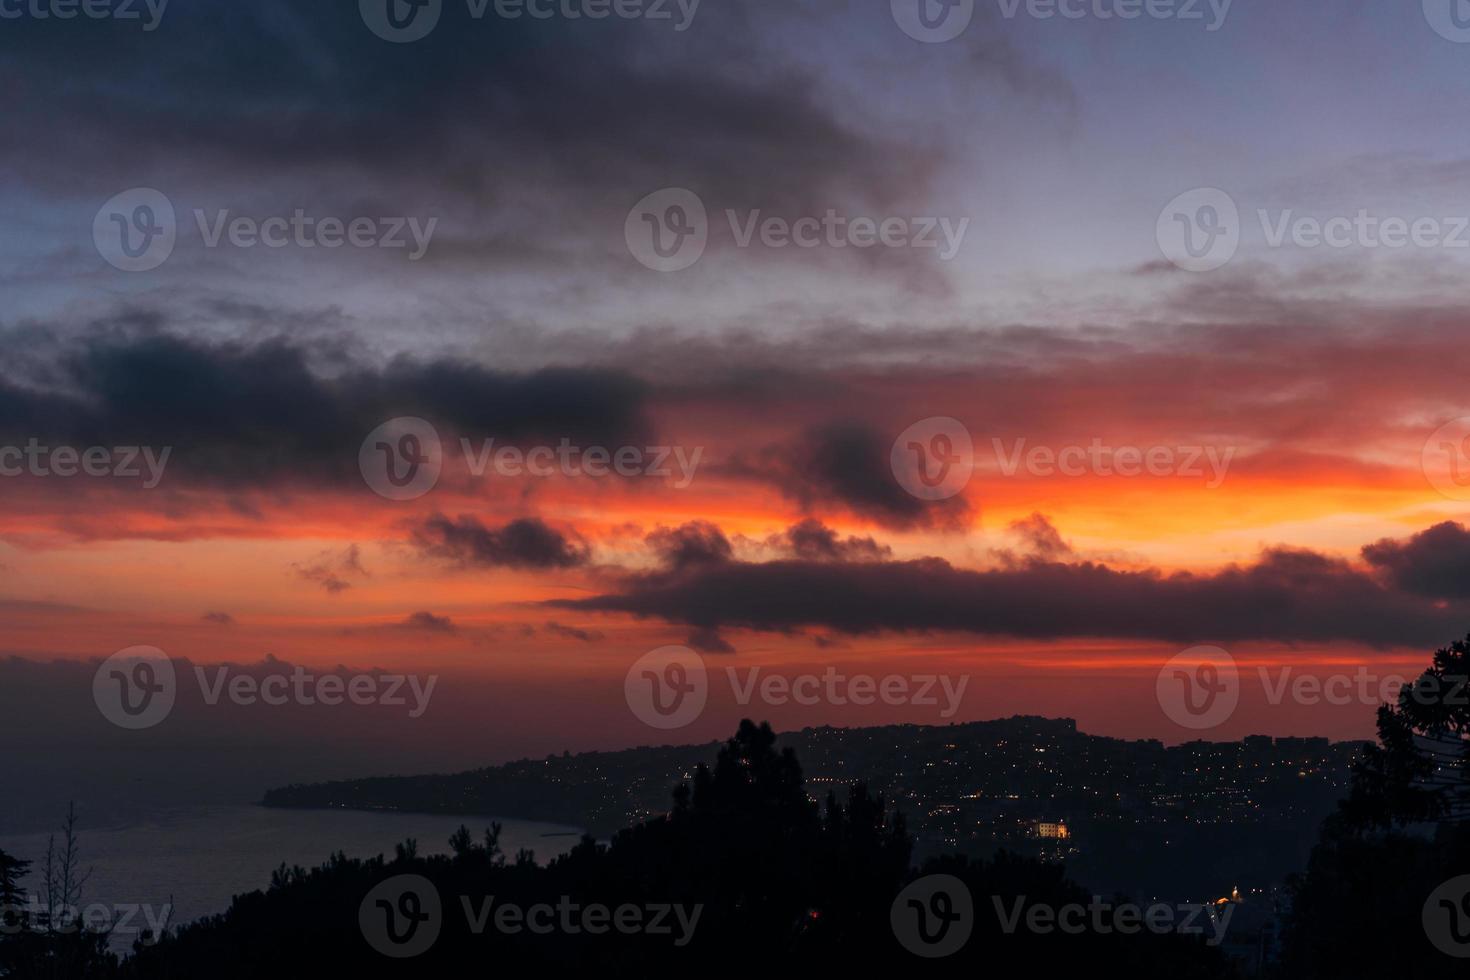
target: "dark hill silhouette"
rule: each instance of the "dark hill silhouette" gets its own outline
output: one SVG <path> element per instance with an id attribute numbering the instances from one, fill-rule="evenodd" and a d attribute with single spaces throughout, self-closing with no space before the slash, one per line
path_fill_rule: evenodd
<path id="1" fill-rule="evenodd" d="M 1126 740 L 1080 732 L 1072 719 L 1017 717 L 934 726 L 819 727 L 777 734 L 777 747 L 796 751 L 813 797 L 860 780 L 908 815 L 917 860 L 959 853 L 985 859 L 1003 850 L 1035 857 L 1065 857 L 1073 879 L 1093 890 L 1194 901 L 1227 893 L 1234 885 L 1266 891 L 1305 865 L 1321 824 L 1351 789 L 1353 763 L 1366 743 L 1252 736 L 1241 741 L 1189 742 L 1168 747 L 1158 740 Z M 498 818 L 541 820 L 580 827 L 600 839 L 669 811 L 668 787 L 691 778 L 699 764 L 714 764 L 720 743 L 551 755 L 453 774 L 380 777 L 273 789 L 263 799 L 267 806 L 413 811 L 452 814 L 476 823 Z M 1039 822 L 1061 820 L 1071 828 L 1070 844 L 1062 848 L 1037 837 Z"/>
<path id="2" fill-rule="evenodd" d="M 351 861 L 338 854 L 316 869 L 280 868 L 267 891 L 238 896 L 227 912 L 180 929 L 121 963 L 115 975 L 132 978 L 248 978 L 328 975 L 457 977 L 553 970 L 552 976 L 584 969 L 599 977 L 647 977 L 678 969 L 699 977 L 797 970 L 882 971 L 970 977 L 1015 971 L 1046 976 L 1074 974 L 1171 978 L 1222 978 L 1236 975 L 1227 959 L 1198 936 L 1084 930 L 1079 934 L 1035 933 L 1023 925 L 1008 932 L 995 910 L 1002 904 L 1088 905 L 1091 896 L 1067 881 L 1061 868 L 1005 855 L 988 862 L 954 857 L 911 868 L 911 842 L 903 819 L 860 785 L 820 806 L 810 800 L 794 753 L 777 750 L 771 728 L 744 722 L 710 767 L 700 767 L 689 784 L 677 787 L 669 814 L 625 830 L 604 846 L 589 839 L 543 868 L 525 853 L 506 859 L 493 826 L 479 839 L 463 828 L 451 841 L 453 854 L 422 858 L 411 840 L 390 857 Z M 561 919 L 547 932 L 504 927 L 495 910 L 522 909 L 528 925 L 537 906 L 547 910 L 604 908 L 650 928 L 608 928 L 608 918 Z M 651 915 L 668 908 L 681 910 L 653 930 Z M 109 963 L 75 977 L 114 976 Z M 957 946 L 943 958 L 925 956 L 947 943 Z"/>

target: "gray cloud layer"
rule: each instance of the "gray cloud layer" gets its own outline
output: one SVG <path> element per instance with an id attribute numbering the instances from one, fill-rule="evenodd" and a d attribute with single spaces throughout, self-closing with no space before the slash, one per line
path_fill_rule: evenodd
<path id="1" fill-rule="evenodd" d="M 962 569 L 936 558 L 901 561 L 818 561 L 806 558 L 758 563 L 721 559 L 682 564 L 627 578 L 618 591 L 592 598 L 560 601 L 552 604 L 581 611 L 616 612 L 661 619 L 711 632 L 726 627 L 778 632 L 818 628 L 849 634 L 951 631 L 1030 638 L 1109 637 L 1189 643 L 1264 640 L 1292 643 L 1345 641 L 1383 647 L 1432 645 L 1464 632 L 1470 614 L 1459 569 L 1470 565 L 1470 533 L 1461 525 L 1445 524 L 1402 542 L 1380 542 L 1364 550 L 1367 567 L 1305 550 L 1271 549 L 1250 565 L 1232 565 L 1211 574 L 1118 570 L 1099 563 L 1028 559 L 993 570 Z M 1448 594 L 1461 602 L 1438 601 Z"/>

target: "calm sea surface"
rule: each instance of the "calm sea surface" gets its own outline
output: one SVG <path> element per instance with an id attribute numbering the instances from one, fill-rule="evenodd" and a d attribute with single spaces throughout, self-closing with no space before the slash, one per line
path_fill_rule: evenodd
<path id="1" fill-rule="evenodd" d="M 492 818 L 326 810 L 287 810 L 245 805 L 184 808 L 161 811 L 139 822 L 116 827 L 83 829 L 80 834 L 81 867 L 91 869 L 81 906 L 97 903 L 114 908 L 138 907 L 160 917 L 171 904 L 170 922 L 177 924 L 227 909 L 233 895 L 267 887 L 272 871 L 282 863 L 310 867 L 325 861 L 335 850 L 360 859 L 393 852 L 394 845 L 410 837 L 417 839 L 419 854 L 447 853 L 447 839 L 462 824 L 468 825 L 477 840 Z M 578 828 L 502 819 L 501 847 L 511 857 L 521 848 L 532 850 L 541 863 L 571 848 L 578 841 Z M 35 862 L 24 884 L 34 891 L 45 856 L 48 834 L 0 835 L 0 850 Z M 130 949 L 134 936 L 114 935 L 113 948 L 120 953 Z M 144 911 L 137 912 L 135 926 L 145 923 Z"/>

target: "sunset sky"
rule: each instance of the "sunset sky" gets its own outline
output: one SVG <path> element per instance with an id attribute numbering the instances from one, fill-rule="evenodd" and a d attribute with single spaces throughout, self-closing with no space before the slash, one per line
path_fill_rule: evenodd
<path id="1" fill-rule="evenodd" d="M 623 705 L 623 675 L 648 650 L 674 643 L 699 649 L 713 669 L 969 675 L 961 720 L 1019 713 L 1076 717 L 1087 731 L 1176 741 L 1189 737 L 1154 702 L 1154 678 L 1167 659 L 1196 644 L 1224 647 L 1246 668 L 1413 673 L 1437 646 L 1470 632 L 1470 435 L 1465 291 L 1470 224 L 1470 47 L 1437 34 L 1419 3 L 1236 0 L 1222 21 L 1062 19 L 1036 19 L 984 1 L 956 40 L 923 44 L 900 31 L 887 3 L 702 3 L 692 21 L 478 19 L 452 1 L 428 38 L 398 45 L 373 36 L 352 4 L 174 2 L 154 31 L 121 22 L 6 21 L 0 77 L 10 95 L 0 155 L 0 326 L 9 356 L 0 388 L 0 446 L 170 447 L 160 479 L 7 475 L 0 484 L 0 656 L 90 662 L 139 643 L 197 663 L 280 661 L 445 673 L 445 688 L 495 692 L 486 730 L 518 729 L 515 752 L 661 741 Z M 301 211 L 314 218 L 435 219 L 428 249 L 210 246 L 194 214 L 265 219 Z M 824 216 L 969 221 L 953 259 L 934 249 L 741 246 L 731 220 Z M 670 452 L 668 476 L 474 474 L 460 441 Z M 687 188 L 708 208 L 708 247 L 688 269 L 661 273 L 640 265 L 624 235 L 631 208 L 661 188 Z M 93 222 L 108 200 L 137 187 L 160 191 L 178 215 L 175 251 L 154 270 L 123 272 L 98 253 Z M 1193 273 L 1170 263 L 1157 232 L 1169 202 L 1197 188 L 1219 188 L 1239 207 L 1239 249 L 1223 268 Z M 889 453 L 903 431 L 934 418 L 956 419 L 972 437 L 974 473 L 958 496 L 926 502 L 905 489 Z M 438 484 L 413 500 L 387 500 L 365 480 L 358 453 L 377 427 L 406 416 L 427 420 L 440 442 Z M 1440 245 L 1273 246 L 1270 231 L 1286 212 L 1324 222 L 1361 213 L 1448 228 Z M 1270 705 L 1248 684 L 1240 714 L 1213 734 L 1371 735 L 1373 706 Z M 1184 472 L 1063 474 L 1008 466 L 1014 453 L 1096 445 L 1195 464 Z M 860 710 L 764 710 L 779 726 L 949 720 L 915 708 Z M 686 739 L 723 735 L 745 709 L 722 702 Z"/>

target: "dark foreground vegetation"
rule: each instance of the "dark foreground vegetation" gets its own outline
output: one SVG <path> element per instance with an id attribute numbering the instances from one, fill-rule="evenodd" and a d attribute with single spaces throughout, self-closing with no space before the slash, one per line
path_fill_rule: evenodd
<path id="1" fill-rule="evenodd" d="M 1209 978 L 1235 975 L 1223 954 L 1196 935 L 1034 934 L 1023 925 L 1008 935 L 991 896 L 1054 907 L 1091 902 L 1091 896 L 1067 881 L 1061 868 L 1004 856 L 992 862 L 937 860 L 918 870 L 910 867 L 911 843 L 902 820 L 860 786 L 820 807 L 809 800 L 795 755 L 775 751 L 772 731 L 747 722 L 691 784 L 677 788 L 669 814 L 622 832 L 606 846 L 589 840 L 544 867 L 525 855 L 501 855 L 493 828 L 477 839 L 466 830 L 455 837 L 453 855 L 421 857 L 409 841 L 394 856 L 362 861 L 337 856 L 316 869 L 281 868 L 268 891 L 239 896 L 226 913 L 181 928 L 117 963 L 93 936 L 26 933 L 5 941 L 1 971 L 15 977 L 263 978 L 324 975 L 461 977 L 523 969 L 588 970 L 598 977 L 650 977 L 669 970 L 716 976 L 784 969 L 886 969 L 971 976 L 1001 968 L 1075 972 L 1100 970 L 1141 977 Z M 958 951 L 943 958 L 923 958 L 901 944 L 889 919 L 895 899 L 911 879 L 938 873 L 954 875 L 974 898 L 970 937 Z M 665 907 L 700 910 L 693 930 L 681 930 L 672 914 L 662 924 L 671 931 L 507 931 L 497 927 L 493 910 L 476 933 L 478 915 L 492 897 L 492 908 L 571 905 L 656 910 Z M 404 875 L 429 882 L 438 905 L 433 943 L 412 957 L 385 956 L 377 915 L 403 913 L 393 925 L 402 939 L 412 915 L 432 914 L 425 887 L 411 904 L 390 893 L 386 907 L 363 906 L 375 889 Z"/>

